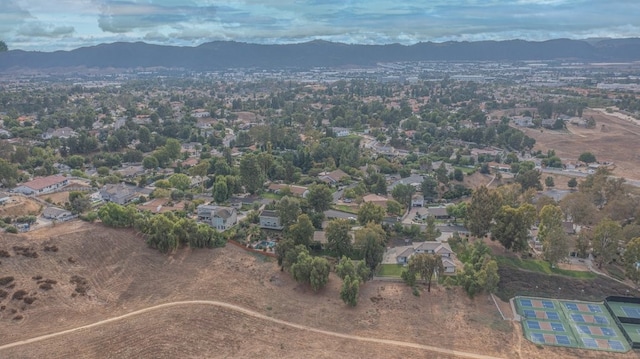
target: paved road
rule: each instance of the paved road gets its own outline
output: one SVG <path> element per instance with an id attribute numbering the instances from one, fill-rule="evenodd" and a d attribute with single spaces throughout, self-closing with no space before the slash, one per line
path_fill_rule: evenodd
<path id="1" fill-rule="evenodd" d="M 224 302 L 203 300 L 194 300 L 192 301 L 183 301 L 167 303 L 149 307 L 116 317 L 108 319 L 91 324 L 36 337 L 29 339 L 3 345 L 0 346 L 0 350 L 33 343 L 86 329 L 97 327 L 141 314 L 157 310 L 178 306 L 207 305 L 221 307 L 226 309 L 233 310 L 252 317 L 301 330 L 309 331 L 325 335 L 346 339 L 385 345 L 405 347 L 465 358 L 480 359 L 494 359 L 495 357 L 432 346 L 400 341 L 358 336 L 329 331 L 276 319 L 242 307 Z"/>

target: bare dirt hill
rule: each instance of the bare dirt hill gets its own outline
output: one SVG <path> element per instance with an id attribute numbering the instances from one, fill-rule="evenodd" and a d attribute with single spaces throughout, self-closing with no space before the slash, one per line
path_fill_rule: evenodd
<path id="1" fill-rule="evenodd" d="M 8 294 L 0 303 L 0 346 L 97 322 L 161 304 L 179 301 L 206 300 L 230 303 L 279 320 L 333 332 L 369 338 L 378 338 L 408 342 L 504 358 L 601 358 L 603 353 L 545 347 L 540 349 L 522 338 L 519 329 L 501 320 L 493 304 L 484 295 L 470 301 L 459 289 L 448 290 L 438 287 L 416 298 L 404 284 L 375 281 L 362 286 L 358 307 L 349 309 L 339 298 L 340 280 L 332 275 L 328 287 L 317 293 L 294 282 L 270 260 L 249 254 L 234 246 L 211 250 L 182 250 L 168 257 L 146 247 L 142 239 L 129 230 L 118 230 L 76 221 L 18 236 L 4 235 L 0 238 L 0 248 L 12 257 L 0 259 L 0 277 L 14 277 L 11 282 L 0 286 Z M 32 343 L 0 350 L 0 358 L 43 357 L 56 358 L 79 357 L 104 358 L 223 357 L 300 358 L 368 357 L 372 358 L 415 357 L 448 358 L 452 355 L 434 353 L 426 350 L 359 341 L 301 330 L 220 307 L 194 304 L 168 307 Z M 636 358 L 632 352 L 617 358 Z M 48 283 L 52 288 L 47 290 L 40 287 Z M 13 299 L 20 289 L 25 293 Z"/>

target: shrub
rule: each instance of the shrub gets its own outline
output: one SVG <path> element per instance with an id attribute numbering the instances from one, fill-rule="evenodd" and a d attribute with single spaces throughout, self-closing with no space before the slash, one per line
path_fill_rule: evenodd
<path id="1" fill-rule="evenodd" d="M 24 290 L 19 290 L 15 292 L 14 293 L 12 297 L 13 300 L 22 300 L 27 296 L 28 292 Z"/>
<path id="2" fill-rule="evenodd" d="M 0 285 L 3 286 L 4 286 L 14 281 L 14 277 L 10 276 L 8 276 L 0 278 Z"/>
<path id="3" fill-rule="evenodd" d="M 53 289 L 53 286 L 51 284 L 47 283 L 43 283 L 39 285 L 39 288 L 45 290 L 49 290 Z"/>
<path id="4" fill-rule="evenodd" d="M 4 230 L 9 233 L 17 234 L 18 232 L 17 228 L 14 226 L 9 226 Z"/>

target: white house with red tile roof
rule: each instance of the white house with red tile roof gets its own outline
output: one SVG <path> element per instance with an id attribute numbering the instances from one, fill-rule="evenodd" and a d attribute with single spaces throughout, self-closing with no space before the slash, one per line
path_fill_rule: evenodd
<path id="1" fill-rule="evenodd" d="M 68 178 L 57 175 L 53 175 L 55 176 L 39 177 L 34 179 L 30 181 L 23 183 L 15 188 L 13 191 L 27 195 L 37 194 L 35 195 L 50 193 L 69 184 Z"/>

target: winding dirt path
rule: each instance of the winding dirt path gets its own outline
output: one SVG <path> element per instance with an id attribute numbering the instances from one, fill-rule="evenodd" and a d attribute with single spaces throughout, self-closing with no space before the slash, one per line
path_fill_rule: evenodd
<path id="1" fill-rule="evenodd" d="M 127 314 L 71 329 L 61 331 L 11 343 L 0 346 L 0 350 L 33 343 L 40 341 L 49 339 L 82 330 L 92 328 L 156 310 L 177 306 L 196 305 L 207 305 L 216 306 L 231 310 L 237 311 L 249 316 L 298 329 L 341 338 L 366 342 L 426 350 L 427 351 L 465 358 L 480 359 L 497 359 L 495 357 L 426 345 L 414 343 L 391 340 L 357 336 L 324 330 L 285 321 L 273 318 L 248 309 L 224 302 L 203 300 L 193 300 L 191 301 L 183 301 L 173 302 L 157 305 L 132 312 Z"/>

